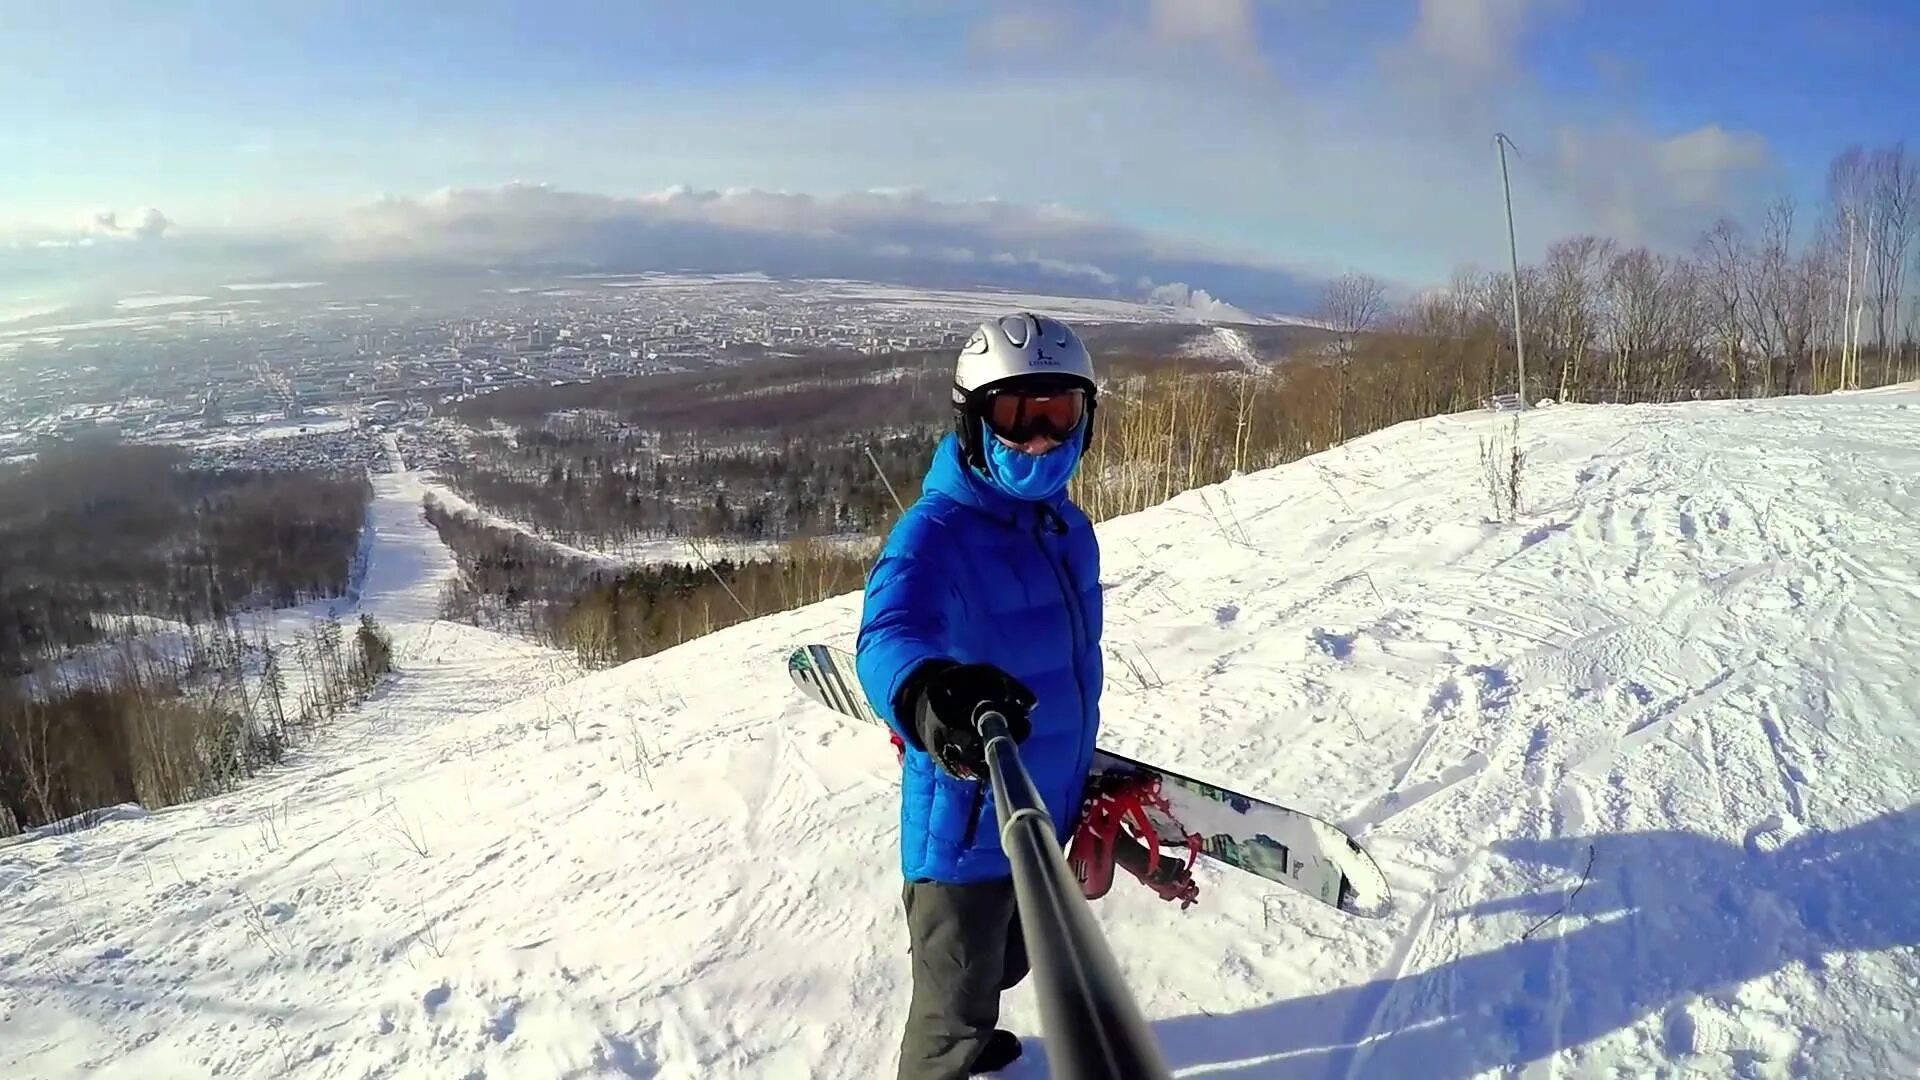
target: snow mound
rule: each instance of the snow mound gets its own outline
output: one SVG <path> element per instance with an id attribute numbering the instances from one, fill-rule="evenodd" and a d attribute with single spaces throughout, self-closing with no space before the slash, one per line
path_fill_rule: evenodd
<path id="1" fill-rule="evenodd" d="M 1288 1077 L 1538 1075 L 1909 1076 L 1920 1070 L 1920 1036 L 1908 1016 L 1920 975 L 1920 900 L 1905 869 L 1920 864 L 1912 627 L 1919 625 L 1920 391 L 1647 407 L 1562 406 L 1520 419 L 1529 476 L 1520 521 L 1488 521 L 1478 442 L 1511 419 L 1484 413 L 1409 423 L 1295 464 L 1194 492 L 1102 528 L 1110 673 L 1103 743 L 1335 818 L 1358 832 L 1389 875 L 1399 906 L 1386 920 L 1355 920 L 1236 872 L 1202 864 L 1200 905 L 1184 914 L 1123 881 L 1095 908 L 1168 1057 L 1180 1074 Z M 370 591 L 395 619 L 403 673 L 322 751 L 234 794 L 0 852 L 0 1072 L 12 1076 L 888 1076 L 910 980 L 894 841 L 896 768 L 884 737 L 809 705 L 785 680 L 783 654 L 800 641 L 852 642 L 857 595 L 735 627 L 615 670 L 575 680 L 561 657 L 468 628 L 405 619 L 403 575 L 441 565 L 422 553 L 376 554 Z M 1002 1021 L 1030 1038 L 1015 1077 L 1047 1074 L 1031 985 L 1009 993 Z M 413 481 L 395 478 L 382 528 L 400 532 Z"/>
<path id="2" fill-rule="evenodd" d="M 1191 339 L 1184 348 L 1186 354 L 1220 359 L 1240 364 L 1248 373 L 1260 374 L 1269 372 L 1272 366 L 1260 357 L 1244 331 L 1226 326 L 1214 326 L 1209 334 Z"/>
<path id="3" fill-rule="evenodd" d="M 150 816 L 147 810 L 136 803 L 123 803 L 101 808 L 65 818 L 29 830 L 16 836 L 0 839 L 0 847 L 4 847 L 72 834 L 122 821 L 136 821 Z"/>

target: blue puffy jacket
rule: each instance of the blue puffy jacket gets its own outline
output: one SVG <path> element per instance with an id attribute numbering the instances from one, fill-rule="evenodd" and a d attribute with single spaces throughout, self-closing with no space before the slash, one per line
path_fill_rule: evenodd
<path id="1" fill-rule="evenodd" d="M 912 670 L 929 659 L 992 663 L 1022 682 L 1036 695 L 1031 734 L 1019 747 L 1022 760 L 1065 843 L 1075 822 L 1096 743 L 1103 672 L 1100 642 L 1102 619 L 1097 540 L 1089 519 L 1062 494 L 1040 503 L 1014 499 L 966 466 L 956 437 L 948 435 L 938 448 L 918 500 L 896 524 L 868 579 L 857 651 L 858 678 L 875 711 L 905 737 L 912 715 L 896 715 L 895 699 Z M 990 783 L 950 778 L 907 738 L 902 781 L 902 868 L 907 879 L 963 883 L 1008 877 L 1011 869 L 1000 847 Z"/>

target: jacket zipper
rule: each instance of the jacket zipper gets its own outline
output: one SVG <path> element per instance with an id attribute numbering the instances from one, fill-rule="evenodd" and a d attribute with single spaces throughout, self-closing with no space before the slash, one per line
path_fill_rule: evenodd
<path id="1" fill-rule="evenodd" d="M 972 848 L 977 831 L 978 822 L 983 808 L 986 786 L 986 781 L 974 781 L 974 789 L 965 831 L 961 845 L 963 851 Z"/>
<path id="2" fill-rule="evenodd" d="M 1083 727 L 1089 723 L 1088 694 L 1083 681 L 1080 654 L 1084 650 L 1087 634 L 1084 613 L 1067 572 L 1061 564 L 1047 548 L 1044 536 L 1047 515 L 1051 515 L 1059 521 L 1058 512 L 1043 504 L 1036 515 L 1031 535 L 1054 576 L 1072 615 L 1073 651 L 1070 664 L 1080 702 Z M 961 846 L 964 851 L 973 846 L 986 793 L 986 781 L 976 781 L 967 824 Z M 1090 755 L 1083 755 L 1079 765 L 1079 774 L 1084 775 L 1091 767 Z M 1065 535 L 1063 521 L 1061 535 Z"/>

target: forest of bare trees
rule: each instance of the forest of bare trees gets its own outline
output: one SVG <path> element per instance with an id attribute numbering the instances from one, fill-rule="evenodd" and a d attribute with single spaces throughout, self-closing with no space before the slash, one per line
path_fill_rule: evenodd
<path id="1" fill-rule="evenodd" d="M 611 664 L 650 654 L 732 624 L 820 600 L 860 587 L 869 558 L 864 549 L 803 539 L 789 542 L 766 559 L 743 561 L 707 557 L 696 542 L 690 541 L 688 562 L 664 562 L 615 571 L 556 552 L 550 545 L 515 531 L 491 526 L 428 498 L 424 512 L 454 556 L 461 573 L 443 592 L 442 613 L 446 618 L 515 634 L 575 653 L 584 664 Z"/>
<path id="2" fill-rule="evenodd" d="M 0 470 L 0 786 L 0 835 L 125 801 L 154 808 L 216 791 L 282 757 L 289 745 L 370 689 L 391 662 L 383 631 L 369 624 L 345 641 L 338 624 L 326 619 L 292 652 L 242 634 L 235 616 L 248 608 L 291 606 L 345 593 L 351 586 L 372 486 L 363 473 L 302 473 L 191 469 L 178 448 L 78 441 L 48 448 L 27 463 Z"/>
<path id="3" fill-rule="evenodd" d="M 1520 268 L 1521 316 L 1531 397 L 1574 402 L 1642 402 L 1820 392 L 1920 378 L 1920 305 L 1912 294 L 1919 279 L 1920 163 L 1898 145 L 1874 151 L 1850 150 L 1833 160 L 1828 204 L 1807 211 L 1777 200 L 1752 224 L 1722 220 L 1705 232 L 1687 255 L 1663 254 L 1588 235 L 1558 241 L 1539 263 Z M 1166 371 L 1110 379 L 1103 390 L 1099 433 L 1073 492 L 1096 519 L 1146 508 L 1192 487 L 1286 462 L 1395 423 L 1479 406 L 1517 389 L 1508 274 L 1461 271 L 1447 286 L 1392 307 L 1378 281 L 1350 273 L 1328 284 L 1319 316 L 1337 338 L 1267 373 Z"/>
<path id="4" fill-rule="evenodd" d="M 440 468 L 440 476 L 463 497 L 544 537 L 587 548 L 614 549 L 632 541 L 673 537 L 717 537 L 753 541 L 874 534 L 892 517 L 894 496 L 913 498 L 933 438 L 950 423 L 951 353 L 914 352 L 881 356 L 829 355 L 765 360 L 750 366 L 574 386 L 521 388 L 461 404 L 462 416 L 490 425 L 472 433 L 463 451 Z M 1187 348 L 1194 339 L 1212 338 L 1209 330 L 1188 325 L 1093 325 L 1086 332 L 1110 378 L 1123 379 L 1170 371 L 1213 372 L 1237 368 L 1237 363 Z M 1247 328 L 1253 347 L 1278 357 L 1281 349 L 1331 336 L 1310 327 Z M 877 481 L 882 473 L 894 479 L 894 494 Z"/>
<path id="5" fill-rule="evenodd" d="M 217 621 L 233 611 L 262 606 L 289 606 L 344 593 L 350 583 L 371 487 L 364 473 L 310 473 L 192 470 L 177 448 L 109 443 L 78 443 L 50 448 L 30 463 L 0 470 L 0 656 L 0 677 L 20 674 L 48 657 L 98 639 L 100 615 L 142 614 L 189 623 Z"/>
<path id="6" fill-rule="evenodd" d="M 671 449 L 577 416 L 542 431 L 522 431 L 515 439 L 492 434 L 474 436 L 463 455 L 439 471 L 445 481 L 469 500 L 516 519 L 540 536 L 579 546 L 604 547 L 659 537 L 715 536 L 747 540 L 781 540 L 806 535 L 868 534 L 893 508 L 884 491 L 873 483 L 873 462 L 904 472 L 924 453 L 931 418 L 902 434 L 879 433 L 864 441 L 788 438 L 779 442 L 709 445 L 690 435 Z"/>
<path id="7" fill-rule="evenodd" d="M 1920 160 L 1899 144 L 1877 149 L 1852 148 L 1832 159 L 1824 204 L 1805 206 L 1783 197 L 1767 205 L 1755 221 L 1719 220 L 1683 254 L 1665 254 L 1596 236 L 1573 236 L 1552 244 L 1541 263 L 1521 267 L 1519 292 L 1530 396 L 1569 401 L 1624 401 L 1815 392 L 1887 383 L 1920 375 L 1920 305 L 1913 296 L 1920 273 Z M 1401 338 L 1403 349 L 1465 342 L 1501 366 L 1489 381 L 1511 391 L 1513 323 L 1507 274 L 1462 271 L 1445 287 L 1381 321 L 1384 336 Z M 1325 305 L 1330 315 L 1348 305 L 1331 292 Z"/>
<path id="8" fill-rule="evenodd" d="M 153 809 L 227 790 L 240 780 L 283 760 L 288 750 L 324 728 L 339 712 L 367 698 L 393 665 L 391 639 L 372 617 L 363 614 L 351 634 L 330 615 L 289 643 L 248 637 L 232 617 L 186 628 L 174 647 L 157 648 L 140 633 L 125 631 L 37 678 L 0 681 L 0 837 L 126 802 Z"/>

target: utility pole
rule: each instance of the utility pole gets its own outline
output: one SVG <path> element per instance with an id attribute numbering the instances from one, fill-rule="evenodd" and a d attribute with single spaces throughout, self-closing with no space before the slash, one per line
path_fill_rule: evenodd
<path id="1" fill-rule="evenodd" d="M 1506 148 L 1513 143 L 1504 133 L 1496 133 L 1495 139 L 1499 152 L 1509 240 L 1511 275 L 1510 281 L 1517 368 L 1518 392 L 1521 408 L 1526 409 L 1529 405 L 1526 387 L 1526 374 L 1519 291 L 1519 270 L 1506 156 Z"/>

